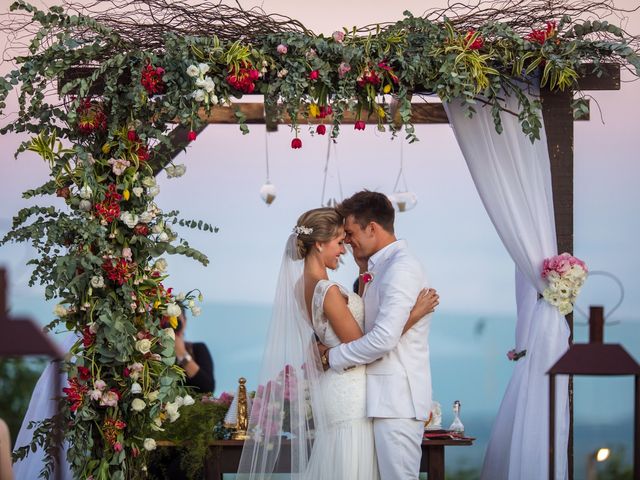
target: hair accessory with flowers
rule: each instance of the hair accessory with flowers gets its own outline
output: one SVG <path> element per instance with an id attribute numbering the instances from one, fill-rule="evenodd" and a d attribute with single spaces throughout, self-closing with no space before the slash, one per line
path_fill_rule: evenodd
<path id="1" fill-rule="evenodd" d="M 313 228 L 302 226 L 295 226 L 293 230 L 293 234 L 294 233 L 298 236 L 302 234 L 307 235 L 309 235 L 313 233 Z"/>
<path id="2" fill-rule="evenodd" d="M 552 305 L 557 307 L 562 315 L 566 315 L 572 312 L 578 294 L 587 276 L 588 270 L 585 263 L 581 260 L 566 252 L 559 255 L 545 259 L 543 264 L 542 277 L 547 280 L 549 286 L 544 290 L 543 295 L 544 299 Z"/>

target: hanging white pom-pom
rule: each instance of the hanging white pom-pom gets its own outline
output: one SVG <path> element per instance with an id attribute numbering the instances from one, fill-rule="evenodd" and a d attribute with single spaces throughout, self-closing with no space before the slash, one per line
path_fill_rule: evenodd
<path id="1" fill-rule="evenodd" d="M 401 212 L 407 211 L 413 209 L 417 204 L 417 196 L 413 192 L 406 191 L 402 192 L 395 192 L 388 196 L 396 211 Z"/>
<path id="2" fill-rule="evenodd" d="M 275 200 L 276 196 L 276 187 L 268 181 L 260 188 L 260 195 L 263 201 L 268 205 L 269 205 Z"/>

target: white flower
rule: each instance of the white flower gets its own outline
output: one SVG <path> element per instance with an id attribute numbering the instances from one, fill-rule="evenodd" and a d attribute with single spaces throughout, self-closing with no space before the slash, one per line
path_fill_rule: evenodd
<path id="1" fill-rule="evenodd" d="M 148 188 L 152 187 L 156 185 L 156 181 L 154 177 L 148 176 L 147 176 L 143 178 L 141 182 L 143 186 Z"/>
<path id="2" fill-rule="evenodd" d="M 157 196 L 160 192 L 160 187 L 156 185 L 147 189 L 147 192 L 149 196 L 153 197 Z"/>
<path id="3" fill-rule="evenodd" d="M 278 78 L 283 78 L 288 74 L 288 70 L 283 68 L 277 73 Z"/>
<path id="4" fill-rule="evenodd" d="M 188 66 L 186 71 L 187 75 L 193 78 L 198 76 L 200 73 L 200 72 L 199 68 L 195 65 L 190 65 Z"/>
<path id="5" fill-rule="evenodd" d="M 170 402 L 165 405 L 165 410 L 169 418 L 170 423 L 174 422 L 180 417 L 180 413 L 178 412 L 179 406 L 177 403 L 173 402 L 174 403 Z"/>
<path id="6" fill-rule="evenodd" d="M 94 334 L 96 334 L 98 330 L 98 325 L 94 322 L 92 322 L 88 324 L 89 328 L 89 331 Z"/>
<path id="7" fill-rule="evenodd" d="M 103 391 L 106 387 L 106 382 L 100 379 L 99 379 L 94 382 L 94 388 L 100 391 Z"/>
<path id="8" fill-rule="evenodd" d="M 183 176 L 186 172 L 186 165 L 182 164 L 180 164 L 175 166 L 175 177 L 179 177 Z"/>
<path id="9" fill-rule="evenodd" d="M 219 100 L 217 96 L 213 94 L 212 93 L 209 97 L 209 100 L 211 104 L 218 104 L 219 102 Z"/>
<path id="10" fill-rule="evenodd" d="M 133 194 L 137 197 L 139 198 L 142 194 L 144 190 L 142 187 L 134 187 L 132 190 Z"/>
<path id="11" fill-rule="evenodd" d="M 54 308 L 53 312 L 55 316 L 61 317 L 61 318 L 66 316 L 69 312 L 69 311 L 65 306 L 61 304 L 57 304 Z"/>
<path id="12" fill-rule="evenodd" d="M 159 391 L 157 390 L 155 390 L 148 393 L 147 398 L 149 402 L 155 402 L 157 399 L 159 395 Z"/>
<path id="13" fill-rule="evenodd" d="M 208 77 L 205 77 L 203 85 L 201 86 L 207 93 L 211 93 L 214 91 L 215 85 L 214 81 L 211 77 L 207 76 Z"/>
<path id="14" fill-rule="evenodd" d="M 151 345 L 151 340 L 147 339 L 141 339 L 136 342 L 136 348 L 140 353 L 145 354 L 149 353 L 151 349 L 152 343 Z"/>
<path id="15" fill-rule="evenodd" d="M 210 69 L 209 65 L 205 63 L 199 63 L 199 65 L 198 66 L 200 75 L 206 75 Z"/>
<path id="16" fill-rule="evenodd" d="M 149 426 L 151 426 L 152 430 L 159 431 L 164 431 L 164 429 L 162 427 L 162 419 L 158 416 L 154 418 L 153 423 Z"/>
<path id="17" fill-rule="evenodd" d="M 92 204 L 90 200 L 84 200 L 84 199 L 80 201 L 79 206 L 80 210 L 85 211 L 90 211 L 92 207 Z"/>
<path id="18" fill-rule="evenodd" d="M 189 299 L 187 303 L 187 307 L 192 309 L 195 305 L 195 301 L 193 299 Z"/>
<path id="19" fill-rule="evenodd" d="M 159 234 L 158 239 L 159 242 L 167 242 L 169 241 L 169 237 L 166 232 L 165 233 L 164 231 Z"/>
<path id="20" fill-rule="evenodd" d="M 94 401 L 97 401 L 101 399 L 102 395 L 102 391 L 101 391 L 97 389 L 94 389 L 89 391 L 90 398 Z"/>
<path id="21" fill-rule="evenodd" d="M 189 406 L 194 404 L 195 402 L 195 400 L 188 394 L 183 397 L 183 406 Z"/>
<path id="22" fill-rule="evenodd" d="M 103 288 L 105 284 L 104 279 L 102 276 L 95 275 L 97 276 L 92 276 L 90 283 L 93 288 Z"/>
<path id="23" fill-rule="evenodd" d="M 192 96 L 196 102 L 201 102 L 205 100 L 206 92 L 200 88 L 192 93 Z"/>
<path id="24" fill-rule="evenodd" d="M 195 306 L 191 307 L 191 312 L 194 317 L 196 317 L 200 315 L 201 313 L 201 308 L 197 306 L 193 305 Z"/>
<path id="25" fill-rule="evenodd" d="M 174 332 L 173 328 L 166 328 L 164 329 L 163 330 L 165 335 L 175 341 L 175 330 Z"/>
<path id="26" fill-rule="evenodd" d="M 175 303 L 168 303 L 166 309 L 166 315 L 170 317 L 177 317 L 181 314 L 181 310 L 179 306 Z"/>
<path id="27" fill-rule="evenodd" d="M 145 409 L 146 405 L 146 404 L 143 400 L 139 398 L 136 398 L 132 401 L 131 406 L 132 410 L 139 412 Z"/>
<path id="28" fill-rule="evenodd" d="M 139 222 L 147 224 L 152 221 L 155 216 L 153 213 L 154 212 L 146 211 L 141 214 L 140 213 Z"/>
<path id="29" fill-rule="evenodd" d="M 79 191 L 79 195 L 81 199 L 90 200 L 92 196 L 92 190 L 88 185 L 84 185 Z"/>
<path id="30" fill-rule="evenodd" d="M 140 394 L 142 391 L 141 385 L 139 383 L 135 382 L 131 385 L 131 393 L 134 394 Z"/>
<path id="31" fill-rule="evenodd" d="M 145 450 L 150 451 L 152 451 L 156 449 L 156 441 L 152 438 L 145 438 L 143 442 L 143 446 Z"/>
<path id="32" fill-rule="evenodd" d="M 197 87 L 203 89 L 206 84 L 206 80 L 203 78 L 198 78 L 197 80 L 196 78 L 195 84 Z"/>
<path id="33" fill-rule="evenodd" d="M 152 227 L 152 233 L 157 234 L 161 233 L 164 229 L 164 225 L 163 222 L 159 222 Z"/>
<path id="34" fill-rule="evenodd" d="M 168 266 L 166 259 L 162 258 L 158 258 L 160 259 L 157 259 L 153 267 L 161 273 L 165 272 Z"/>
<path id="35" fill-rule="evenodd" d="M 121 221 L 126 224 L 129 228 L 133 228 L 137 225 L 138 221 L 138 216 L 132 213 L 126 211 L 121 213 L 120 218 Z"/>
<path id="36" fill-rule="evenodd" d="M 176 295 L 176 300 L 178 301 L 182 301 L 186 298 L 186 294 L 183 292 L 179 292 L 177 296 Z"/>

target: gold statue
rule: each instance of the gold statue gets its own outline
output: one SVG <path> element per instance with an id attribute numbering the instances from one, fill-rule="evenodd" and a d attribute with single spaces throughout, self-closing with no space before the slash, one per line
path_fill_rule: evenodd
<path id="1" fill-rule="evenodd" d="M 246 379 L 242 376 L 239 380 L 239 384 L 237 393 L 224 420 L 225 427 L 236 430 L 232 435 L 232 439 L 237 440 L 246 440 L 248 437 L 247 433 L 249 420 L 248 405 L 248 400 L 246 388 Z"/>

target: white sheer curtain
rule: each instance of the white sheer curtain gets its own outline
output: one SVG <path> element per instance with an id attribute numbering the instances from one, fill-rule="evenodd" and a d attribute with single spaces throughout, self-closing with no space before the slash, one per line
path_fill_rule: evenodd
<path id="1" fill-rule="evenodd" d="M 541 273 L 543 259 L 557 254 L 550 167 L 545 132 L 541 131 L 541 139 L 533 144 L 522 132 L 517 117 L 502 113 L 504 132 L 496 133 L 490 107 L 478 106 L 472 118 L 466 118 L 460 102 L 455 101 L 445 105 L 449 119 L 482 201 L 501 239 L 516 265 L 516 285 L 517 319 L 515 339 L 515 350 L 527 350 L 526 356 L 515 363 L 513 373 L 494 424 L 482 471 L 482 480 L 538 480 L 548 478 L 548 379 L 546 372 L 568 348 L 569 329 L 565 319 L 556 308 L 537 296 L 546 288 Z M 565 480 L 567 472 L 566 452 L 569 428 L 567 378 L 558 378 L 557 386 L 556 439 L 556 480 Z M 518 100 L 511 96 L 507 101 L 507 109 L 518 112 Z"/>

